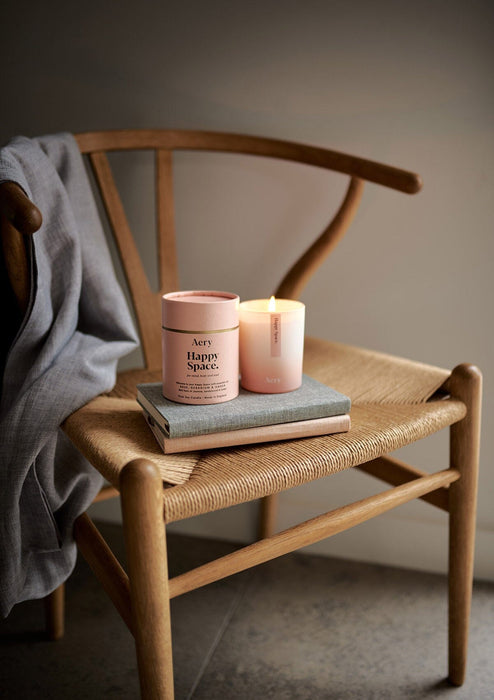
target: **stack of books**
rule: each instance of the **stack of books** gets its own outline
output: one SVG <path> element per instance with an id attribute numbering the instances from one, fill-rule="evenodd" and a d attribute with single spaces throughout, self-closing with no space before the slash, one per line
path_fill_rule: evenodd
<path id="1" fill-rule="evenodd" d="M 350 429 L 350 398 L 304 374 L 301 387 L 295 391 L 279 394 L 258 394 L 241 389 L 238 397 L 228 402 L 208 405 L 191 405 L 176 403 L 163 397 L 161 383 L 146 383 L 137 385 L 137 400 L 143 410 L 144 416 L 156 439 L 166 454 L 275 441 L 345 432 Z"/>

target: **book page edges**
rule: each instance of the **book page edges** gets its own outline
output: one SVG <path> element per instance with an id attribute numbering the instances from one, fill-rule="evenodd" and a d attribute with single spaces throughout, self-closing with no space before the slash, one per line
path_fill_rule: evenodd
<path id="1" fill-rule="evenodd" d="M 351 426 L 351 420 L 348 414 L 341 415 L 251 428 L 179 438 L 167 438 L 156 424 L 151 424 L 146 415 L 148 423 L 156 439 L 165 453 L 168 454 L 258 443 L 278 441 L 306 437 L 312 437 L 343 432 L 347 432 Z"/>
<path id="2" fill-rule="evenodd" d="M 245 406 L 244 397 L 240 396 L 236 399 L 236 410 L 228 414 L 228 410 L 233 402 L 205 406 L 180 404 L 173 407 L 173 411 L 181 410 L 181 422 L 168 420 L 164 415 L 162 406 L 155 403 L 151 395 L 154 385 L 138 385 L 137 401 L 144 410 L 153 417 L 168 438 L 176 439 L 223 432 L 259 428 L 269 425 L 280 425 L 302 421 L 325 418 L 347 414 L 350 410 L 351 402 L 347 397 L 321 384 L 320 389 L 323 393 L 330 392 L 329 396 L 319 395 L 306 396 L 302 393 L 297 395 L 298 401 L 294 401 L 296 392 L 268 395 L 254 394 L 249 399 L 250 405 Z M 316 388 L 318 384 L 315 380 L 310 380 Z M 269 403 L 260 403 L 264 397 Z M 279 401 L 279 405 L 274 405 L 275 400 Z M 284 401 L 290 401 L 286 406 Z M 151 389 L 150 395 L 146 394 Z M 240 405 L 242 410 L 237 410 Z"/>

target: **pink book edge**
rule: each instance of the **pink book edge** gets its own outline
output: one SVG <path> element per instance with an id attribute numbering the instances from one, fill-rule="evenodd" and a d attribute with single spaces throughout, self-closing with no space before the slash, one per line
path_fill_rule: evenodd
<path id="1" fill-rule="evenodd" d="M 312 437 L 343 432 L 347 432 L 351 426 L 350 414 L 346 414 L 307 420 L 221 432 L 181 438 L 169 438 L 165 436 L 154 420 L 147 412 L 143 411 L 145 419 L 165 454 L 194 451 L 241 445 L 285 440 L 306 437 Z"/>

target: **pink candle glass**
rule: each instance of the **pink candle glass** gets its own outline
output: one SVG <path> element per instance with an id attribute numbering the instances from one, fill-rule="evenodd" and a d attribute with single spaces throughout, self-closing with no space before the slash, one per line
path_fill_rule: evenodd
<path id="1" fill-rule="evenodd" d="M 295 390 L 302 384 L 302 377 L 305 313 L 305 305 L 298 301 L 283 299 L 272 299 L 261 299 L 242 302 L 239 307 L 239 315 L 240 333 L 239 338 L 240 348 L 239 352 L 241 384 L 244 389 L 259 393 L 280 393 Z"/>
<path id="2" fill-rule="evenodd" d="M 163 396 L 179 403 L 194 404 L 213 404 L 228 401 L 235 398 L 239 392 L 238 325 L 238 311 L 239 297 L 232 293 L 212 291 L 186 291 L 167 294 L 162 297 L 162 347 L 163 369 Z"/>

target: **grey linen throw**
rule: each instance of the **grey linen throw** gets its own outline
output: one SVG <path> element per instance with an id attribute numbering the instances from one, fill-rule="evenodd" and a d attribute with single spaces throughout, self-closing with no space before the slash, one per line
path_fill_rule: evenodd
<path id="1" fill-rule="evenodd" d="M 59 427 L 66 417 L 100 393 L 111 389 L 115 382 L 117 360 L 135 347 L 136 337 L 131 317 L 115 275 L 82 159 L 74 138 L 68 133 L 33 139 L 18 136 L 0 151 L 0 180 L 17 182 L 43 213 L 43 225 L 30 241 L 31 295 L 28 311 L 7 356 L 0 400 L 0 614 L 5 617 L 16 602 L 44 597 L 66 580 L 75 565 L 76 549 L 72 534 L 73 521 L 88 507 L 103 482 L 100 475 L 75 449 Z"/>

